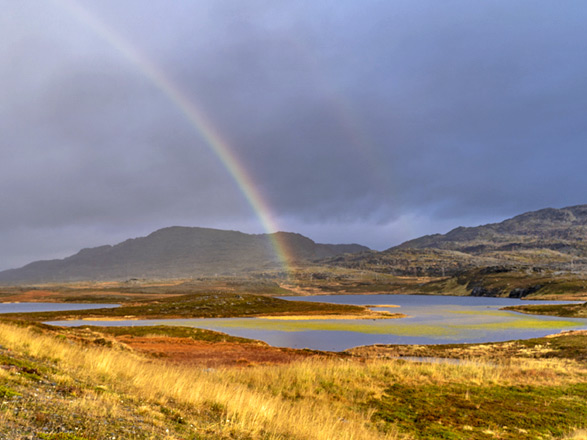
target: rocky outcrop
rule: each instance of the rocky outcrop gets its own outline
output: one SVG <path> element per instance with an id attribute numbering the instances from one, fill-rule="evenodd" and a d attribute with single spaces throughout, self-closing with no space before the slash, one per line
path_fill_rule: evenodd
<path id="1" fill-rule="evenodd" d="M 510 291 L 509 296 L 511 298 L 523 298 L 534 293 L 538 292 L 543 286 L 544 285 L 535 285 L 530 287 L 522 288 L 515 288 Z"/>

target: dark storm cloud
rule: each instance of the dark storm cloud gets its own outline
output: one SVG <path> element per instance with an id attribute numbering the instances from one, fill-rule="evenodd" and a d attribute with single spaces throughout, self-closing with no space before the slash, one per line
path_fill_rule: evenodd
<path id="1" fill-rule="evenodd" d="M 298 28 L 267 34 L 261 26 L 248 28 L 235 38 L 229 28 L 220 38 L 223 52 L 186 66 L 192 77 L 213 78 L 215 83 L 195 92 L 231 139 L 233 144 L 260 182 L 268 182 L 271 205 L 287 214 L 311 212 L 322 219 L 344 214 L 367 217 L 383 204 L 392 218 L 410 209 L 437 207 L 443 214 L 456 216 L 479 211 L 513 213 L 518 209 L 582 202 L 576 187 L 581 185 L 579 154 L 586 130 L 582 121 L 586 103 L 585 70 L 584 7 L 571 4 L 555 10 L 547 4 L 532 3 L 479 5 L 458 3 L 439 4 L 377 3 L 366 6 L 347 2 L 338 5 L 339 14 L 333 19 L 324 9 L 306 11 L 308 19 Z"/>
<path id="2" fill-rule="evenodd" d="M 92 29 L 66 2 L 5 4 L 0 23 L 0 128 L 3 137 L 0 152 L 0 235 L 3 243 L 0 270 L 40 258 L 64 256 L 81 247 L 114 242 L 172 224 L 216 226 L 261 233 L 259 222 L 220 160 L 168 96 L 121 47 L 118 35 L 145 59 L 158 66 L 183 94 L 203 110 L 252 178 L 284 229 L 304 233 L 319 241 L 360 242 L 380 249 L 424 233 L 443 232 L 454 226 L 495 221 L 527 210 L 584 203 L 587 126 L 583 123 L 587 108 L 587 8 L 583 2 L 553 2 L 383 1 L 292 2 L 211 0 L 197 2 L 85 1 L 77 3 L 107 26 L 101 30 Z"/>

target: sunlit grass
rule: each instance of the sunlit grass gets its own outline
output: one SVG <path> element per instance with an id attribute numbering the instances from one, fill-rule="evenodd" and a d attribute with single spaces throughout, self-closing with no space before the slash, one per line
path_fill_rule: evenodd
<path id="1" fill-rule="evenodd" d="M 118 352 L 110 349 L 81 347 L 59 341 L 52 337 L 35 334 L 28 330 L 0 325 L 0 338 L 1 344 L 32 357 L 56 363 L 65 374 L 104 389 L 133 396 L 143 401 L 187 405 L 193 412 L 214 413 L 213 422 L 194 421 L 201 429 L 212 430 L 224 435 L 232 432 L 246 434 L 253 438 L 348 439 L 371 439 L 392 438 L 368 427 L 368 416 L 341 408 L 333 408 L 323 403 L 310 401 L 296 402 L 262 389 L 252 389 L 242 380 L 227 380 L 227 373 L 222 371 L 210 372 L 192 368 L 172 367 L 166 364 L 149 361 L 125 352 Z M 87 412 L 103 416 L 117 412 L 117 399 L 105 401 L 105 397 L 96 398 L 86 396 L 74 404 Z M 309 371 L 307 366 L 301 368 Z"/>
<path id="2" fill-rule="evenodd" d="M 572 432 L 572 433 L 567 436 L 565 436 L 563 440 L 587 440 L 587 430 L 583 429 L 579 429 Z"/>
<path id="3" fill-rule="evenodd" d="M 399 427 L 385 418 L 385 405 L 393 395 L 394 386 L 402 388 L 402 397 L 427 396 L 422 410 L 443 413 L 451 432 L 469 432 L 452 415 L 448 399 L 465 399 L 468 388 L 479 397 L 497 395 L 506 403 L 523 387 L 557 395 L 557 387 L 581 386 L 587 380 L 587 366 L 568 360 L 515 359 L 504 361 L 493 359 L 462 360 L 458 363 L 416 363 L 397 360 L 376 360 L 361 362 L 351 359 L 314 359 L 283 365 L 213 370 L 175 366 L 111 348 L 80 345 L 29 329 L 0 324 L 0 345 L 30 360 L 19 363 L 30 370 L 44 368 L 42 374 L 64 392 L 53 398 L 66 414 L 82 414 L 90 420 L 110 420 L 129 428 L 135 421 L 125 421 L 131 413 L 143 423 L 143 438 L 191 438 L 212 439 L 235 438 L 258 440 L 279 439 L 355 440 L 424 438 L 407 423 Z M 27 386 L 34 380 L 0 368 L 0 379 L 30 393 L 24 402 L 35 408 L 31 420 L 45 417 Z M 92 427 L 78 420 L 79 425 L 89 438 L 106 438 L 107 427 Z M 16 414 L 0 411 L 0 421 L 6 425 L 15 422 Z M 427 389 L 446 392 L 446 397 L 425 394 Z M 406 400 L 405 407 L 398 408 L 406 411 L 417 402 Z M 477 436 L 490 427 L 474 427 Z M 496 416 L 487 405 L 487 420 Z M 561 403 L 572 409 L 573 399 Z M 546 433 L 550 427 L 538 426 Z"/>

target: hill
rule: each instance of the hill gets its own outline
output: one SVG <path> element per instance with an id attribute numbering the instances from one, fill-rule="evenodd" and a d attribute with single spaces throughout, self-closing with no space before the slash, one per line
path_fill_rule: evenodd
<path id="1" fill-rule="evenodd" d="M 496 252 L 506 252 L 544 249 L 579 257 L 587 257 L 587 204 L 559 209 L 549 208 L 522 214 L 502 222 L 475 227 L 461 227 L 454 229 L 446 234 L 434 234 L 408 241 L 390 250 L 399 249 L 439 249 L 457 251 L 475 255 L 487 255 Z"/>
<path id="2" fill-rule="evenodd" d="M 277 239 L 295 261 L 310 261 L 349 252 L 361 252 L 369 249 L 359 245 L 339 245 L 319 244 L 299 234 L 282 232 L 271 234 L 246 234 L 241 232 L 192 227 L 169 227 L 154 232 L 146 237 L 130 239 L 113 246 L 109 245 L 86 249 L 64 259 L 33 262 L 21 268 L 0 272 L 0 283 L 28 283 L 61 282 L 87 280 L 116 280 L 132 278 L 178 278 L 205 275 L 241 273 L 252 270 L 261 270 L 279 267 L 279 260 L 274 249 L 273 242 Z"/>
<path id="3" fill-rule="evenodd" d="M 427 235 L 401 244 L 381 252 L 372 251 L 359 254 L 338 256 L 325 260 L 325 264 L 409 276 L 448 276 L 483 267 L 499 267 L 511 269 L 524 269 L 578 272 L 587 272 L 587 204 L 559 209 L 549 208 L 522 214 L 502 222 L 474 227 L 459 227 L 445 234 Z"/>

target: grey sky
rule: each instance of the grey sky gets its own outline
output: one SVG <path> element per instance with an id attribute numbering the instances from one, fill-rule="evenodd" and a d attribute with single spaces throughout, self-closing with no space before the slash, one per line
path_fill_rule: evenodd
<path id="1" fill-rule="evenodd" d="M 47 2 L 0 0 L 0 131 L 3 141 L 0 150 L 0 270 L 19 266 L 34 260 L 67 256 L 81 248 L 116 242 L 170 225 L 205 226 L 263 233 L 263 228 L 224 165 L 174 103 L 114 41 L 113 36 L 92 28 L 74 11 L 80 6 L 163 72 L 188 99 L 197 105 L 222 135 L 267 202 L 280 229 L 299 232 L 321 242 L 358 242 L 380 250 L 425 233 L 444 232 L 454 227 L 496 221 L 528 210 L 587 203 L 585 168 L 587 160 L 587 4 L 583 1 L 334 1 L 205 0 L 185 1 L 52 0 Z"/>

